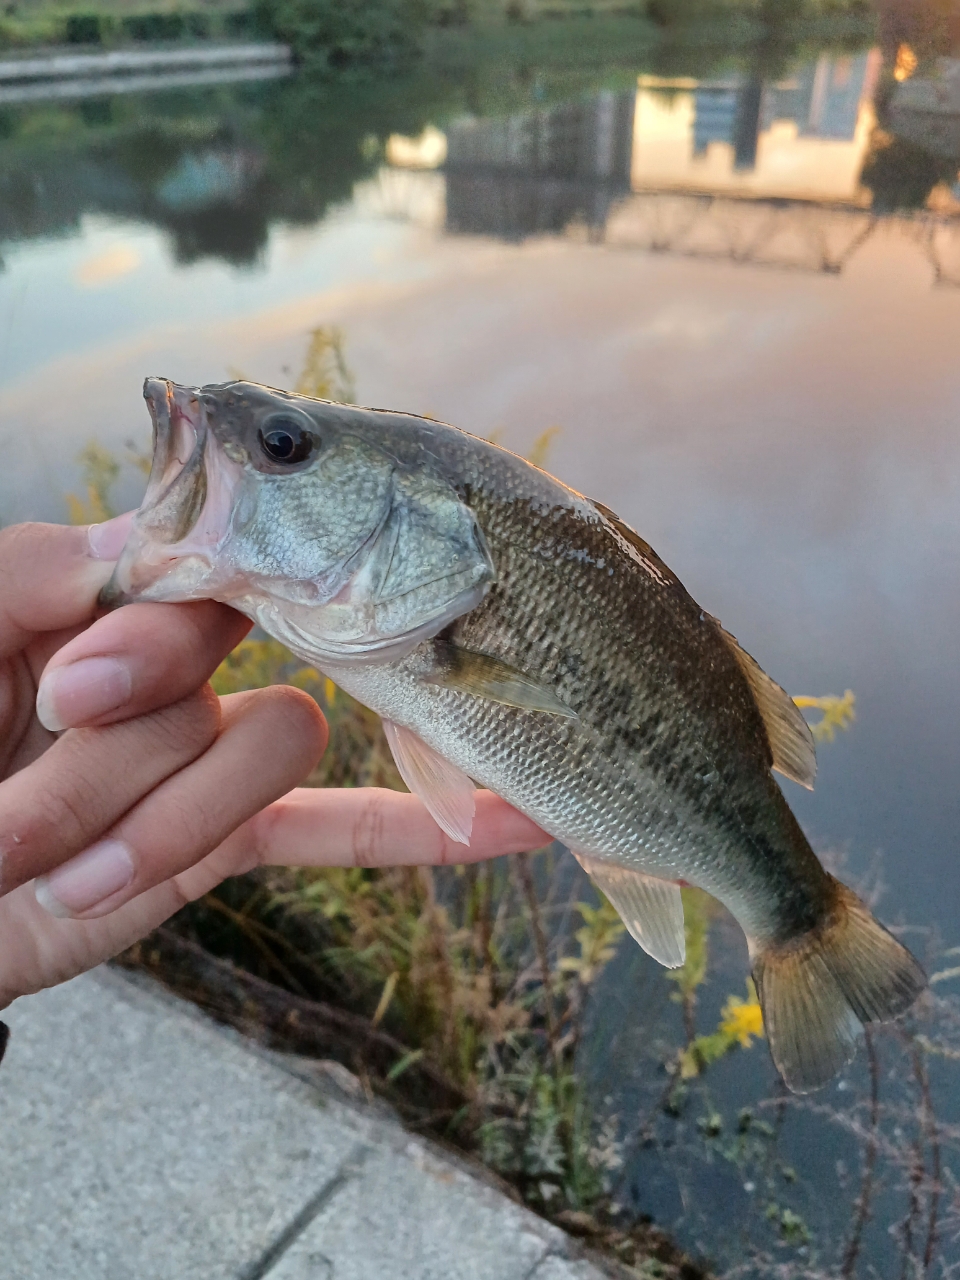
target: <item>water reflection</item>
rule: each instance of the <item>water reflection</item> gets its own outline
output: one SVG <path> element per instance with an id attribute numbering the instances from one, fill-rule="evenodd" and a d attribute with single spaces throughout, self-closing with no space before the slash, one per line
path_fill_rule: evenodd
<path id="1" fill-rule="evenodd" d="M 943 185 L 960 166 L 960 129 L 955 150 L 945 149 L 946 130 L 939 132 L 940 157 L 923 149 L 918 166 L 912 141 L 880 130 L 875 99 L 883 61 L 879 49 L 852 56 L 821 55 L 788 77 L 768 83 L 754 74 L 715 82 L 641 75 L 636 92 L 600 94 L 590 101 L 525 112 L 506 119 L 469 119 L 454 122 L 447 131 L 447 228 L 451 232 L 495 235 L 508 241 L 582 225 L 592 240 L 645 250 L 838 274 L 878 227 L 878 215 L 903 207 L 931 206 L 897 225 L 930 262 L 936 284 L 960 284 L 960 204 Z M 894 118 L 916 129 L 910 105 L 913 99 L 896 98 Z M 940 112 L 945 121 L 960 121 L 960 100 L 955 116 Z"/>
<path id="2" fill-rule="evenodd" d="M 768 84 L 755 75 L 713 84 L 642 76 L 637 94 L 631 179 L 633 190 L 665 189 L 730 194 L 748 198 L 785 199 L 867 205 L 870 198 L 860 185 L 860 173 L 875 122 L 873 99 L 881 61 L 878 49 L 853 57 L 822 56 L 787 79 Z"/>
<path id="3" fill-rule="evenodd" d="M 937 81 L 894 83 L 877 48 L 850 55 L 824 54 L 773 80 L 754 72 L 710 80 L 641 74 L 635 87 L 495 117 L 452 115 L 425 150 L 421 141 L 397 139 L 387 155 L 435 164 L 444 157 L 446 229 L 453 234 L 491 235 L 509 241 L 582 227 L 592 239 L 641 249 L 837 273 L 876 229 L 876 217 L 908 209 L 910 238 L 931 260 L 937 282 L 956 283 L 960 264 L 960 90 L 954 90 L 955 64 L 947 61 Z M 257 262 L 276 220 L 313 223 L 369 169 L 366 140 L 386 135 L 390 111 L 362 94 L 337 104 L 337 116 L 318 129 L 330 99 L 303 97 L 295 85 L 234 93 L 234 107 L 216 116 L 192 114 L 187 98 L 174 113 L 127 108 L 116 98 L 45 110 L 57 145 L 48 142 L 23 112 L 0 112 L 0 138 L 8 139 L 0 166 L 0 243 L 75 229 L 84 213 L 95 213 L 153 223 L 170 233 L 177 261 L 188 263 L 212 254 L 238 265 Z"/>
<path id="4" fill-rule="evenodd" d="M 575 221 L 601 233 L 614 201 L 630 188 L 634 135 L 634 94 L 607 92 L 582 102 L 565 103 L 553 108 L 530 111 L 501 120 L 470 118 L 453 122 L 447 132 L 447 229 L 453 232 L 495 235 L 509 240 L 544 232 L 559 232 Z"/>

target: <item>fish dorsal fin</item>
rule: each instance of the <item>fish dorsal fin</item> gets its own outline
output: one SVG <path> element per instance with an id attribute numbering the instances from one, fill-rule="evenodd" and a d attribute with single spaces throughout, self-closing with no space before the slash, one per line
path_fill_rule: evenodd
<path id="1" fill-rule="evenodd" d="M 747 680 L 764 724 L 772 756 L 772 767 L 812 791 L 816 772 L 816 757 L 813 735 L 799 709 L 784 689 L 769 677 L 760 666 L 714 618 L 720 634 L 731 650 Z"/>
<path id="2" fill-rule="evenodd" d="M 465 649 L 449 641 L 444 641 L 437 644 L 438 665 L 432 673 L 423 677 L 426 682 L 529 711 L 539 711 L 576 719 L 576 713 L 543 683 L 523 673 L 500 659 Z"/>
<path id="3" fill-rule="evenodd" d="M 410 791 L 419 797 L 439 827 L 453 840 L 464 845 L 469 845 L 475 811 L 475 786 L 471 779 L 458 768 L 447 761 L 413 732 L 387 719 L 382 720 L 384 731 L 399 773 Z"/>
<path id="4" fill-rule="evenodd" d="M 649 955 L 667 968 L 680 968 L 685 962 L 685 943 L 683 905 L 679 885 L 576 852 L 575 857 L 616 909 L 629 933 Z"/>

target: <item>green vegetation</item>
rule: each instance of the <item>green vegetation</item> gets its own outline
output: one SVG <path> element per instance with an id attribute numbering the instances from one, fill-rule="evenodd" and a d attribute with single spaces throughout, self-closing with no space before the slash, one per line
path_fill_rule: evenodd
<path id="1" fill-rule="evenodd" d="M 841 38 L 850 22 L 861 24 L 861 38 L 874 19 L 869 0 L 14 0 L 0 12 L 0 49 L 47 44 L 93 47 L 156 41 L 179 43 L 209 39 L 274 38 L 290 43 L 298 59 L 314 72 L 323 75 L 367 68 L 379 75 L 385 70 L 414 67 L 420 59 L 436 68 L 448 60 L 466 65 L 493 55 L 535 69 L 536 64 L 590 68 L 602 49 L 607 67 L 636 62 L 638 51 L 658 44 L 666 72 L 675 58 L 675 45 L 736 49 L 762 48 L 771 72 L 814 34 L 811 25 L 833 24 Z"/>
<path id="2" fill-rule="evenodd" d="M 419 34 L 431 17 L 430 0 L 314 0 L 257 0 L 256 13 L 260 25 L 291 45 L 300 57 L 333 69 L 360 63 L 386 64 L 408 58 L 417 51 Z"/>
<path id="3" fill-rule="evenodd" d="M 246 0 L 82 0 L 15 0 L 5 5 L 0 16 L 0 48 L 45 44 L 111 47 L 123 43 L 153 41 L 193 41 L 211 38 L 233 38 L 257 34 L 254 17 Z"/>

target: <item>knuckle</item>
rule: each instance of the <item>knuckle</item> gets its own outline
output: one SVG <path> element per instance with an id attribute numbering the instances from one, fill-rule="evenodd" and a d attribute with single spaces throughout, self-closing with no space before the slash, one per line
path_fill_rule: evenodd
<path id="1" fill-rule="evenodd" d="M 142 723 L 156 745 L 169 754 L 192 759 L 204 752 L 216 740 L 220 727 L 219 702 L 210 688 L 206 686 L 177 702 L 143 717 Z"/>
<path id="2" fill-rule="evenodd" d="M 25 522 L 5 527 L 0 532 L 0 551 L 5 559 L 9 556 L 22 554 L 33 549 L 40 543 L 48 541 L 52 530 L 60 530 L 61 526 L 52 526 L 34 522 Z"/>
<path id="3" fill-rule="evenodd" d="M 371 789 L 367 802 L 362 806 L 357 815 L 351 833 L 351 853 L 353 864 L 358 867 L 375 867 L 379 865 L 379 852 L 383 846 L 385 826 L 385 796 L 377 789 Z"/>
<path id="4" fill-rule="evenodd" d="M 62 762 L 55 779 L 40 785 L 35 795 L 33 809 L 40 817 L 32 834 L 33 838 L 26 837 L 24 843 L 35 847 L 38 853 L 56 850 L 69 851 L 82 847 L 102 826 L 102 800 L 97 783 L 80 769 Z"/>
<path id="5" fill-rule="evenodd" d="M 304 691 L 288 685 L 276 685 L 262 691 L 262 706 L 287 731 L 285 738 L 301 747 L 305 745 L 317 759 L 326 747 L 328 735 L 327 722 L 317 703 Z"/>
<path id="6" fill-rule="evenodd" d="M 38 550 L 48 550 L 51 544 L 76 553 L 85 545 L 86 533 L 83 528 L 31 522 L 25 522 L 0 529 L 0 565 L 16 565 L 25 557 L 31 560 Z"/>
<path id="7" fill-rule="evenodd" d="M 0 529 L 0 554 L 5 559 L 19 554 L 34 539 L 36 526 L 29 524 L 23 523 Z"/>

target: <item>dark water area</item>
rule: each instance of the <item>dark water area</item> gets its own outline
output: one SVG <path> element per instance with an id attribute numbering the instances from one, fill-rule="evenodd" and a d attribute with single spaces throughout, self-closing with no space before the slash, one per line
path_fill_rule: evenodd
<path id="1" fill-rule="evenodd" d="M 568 483 L 614 508 L 649 540 L 691 591 L 793 695 L 856 694 L 856 723 L 820 748 L 816 791 L 783 785 L 815 848 L 852 883 L 882 886 L 877 910 L 938 974 L 958 964 L 960 883 L 957 727 L 960 723 L 960 64 L 914 55 L 891 25 L 668 40 L 640 22 L 565 38 L 558 28 L 457 50 L 395 78 L 278 81 L 0 107 L 0 521 L 66 518 L 65 494 L 83 487 L 77 454 L 92 439 L 116 452 L 149 439 L 139 386 L 147 373 L 206 383 L 239 374 L 284 387 L 297 381 L 315 327 L 338 325 L 361 403 L 428 413 L 526 454 L 544 430 L 557 427 L 546 465 Z M 877 1035 L 876 1109 L 866 1055 L 806 1106 L 781 1099 L 762 1044 L 730 1055 L 669 1101 L 663 1063 L 684 1034 L 672 987 L 642 953 L 625 945 L 598 987 L 584 1066 L 597 1097 L 618 1117 L 610 1173 L 614 1194 L 726 1268 L 944 1276 L 960 1261 L 956 1189 L 957 1062 Z M 712 1030 L 729 993 L 745 995 L 746 953 L 740 932 L 725 918 L 712 923 L 709 976 L 699 993 L 698 1027 Z M 947 976 L 921 1030 L 931 1045 L 955 1044 Z M 143 481 L 133 464 L 122 472 L 118 498 L 134 505 Z"/>

